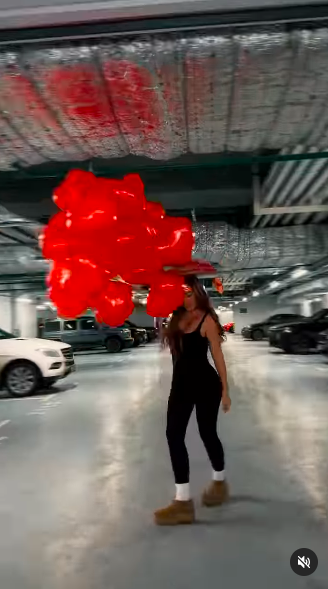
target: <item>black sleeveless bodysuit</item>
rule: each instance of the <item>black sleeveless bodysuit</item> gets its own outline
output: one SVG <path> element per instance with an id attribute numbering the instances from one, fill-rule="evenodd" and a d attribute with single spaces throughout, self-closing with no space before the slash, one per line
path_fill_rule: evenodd
<path id="1" fill-rule="evenodd" d="M 186 383 L 193 388 L 201 382 L 202 389 L 209 385 L 219 387 L 221 383 L 219 375 L 209 361 L 208 358 L 209 343 L 207 338 L 201 335 L 201 329 L 207 314 L 206 314 L 201 321 L 196 329 L 192 332 L 182 334 L 181 350 L 179 354 L 173 358 L 173 379 L 172 386 L 176 385 Z"/>
<path id="2" fill-rule="evenodd" d="M 222 386 L 220 377 L 208 359 L 208 350 L 209 344 L 207 338 L 201 335 L 201 328 L 204 321 L 206 314 L 196 330 L 182 335 L 182 345 L 181 352 L 173 358 L 173 375 L 171 391 L 168 403 L 167 420 L 167 427 L 166 432 L 176 484 L 189 482 L 189 462 L 188 453 L 184 441 L 187 427 L 192 412 L 195 407 L 199 432 L 206 449 L 214 470 L 220 472 L 224 469 L 224 453 L 222 445 L 217 433 L 217 420 L 222 394 Z"/>

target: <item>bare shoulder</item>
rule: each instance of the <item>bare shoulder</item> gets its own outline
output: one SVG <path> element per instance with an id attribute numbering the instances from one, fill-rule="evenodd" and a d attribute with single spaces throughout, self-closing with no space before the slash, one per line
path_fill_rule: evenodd
<path id="1" fill-rule="evenodd" d="M 218 331 L 217 325 L 213 318 L 209 315 L 208 314 L 205 318 L 203 325 L 203 335 L 210 337 L 213 335 L 217 335 L 217 329 Z"/>
<path id="2" fill-rule="evenodd" d="M 210 328 L 217 328 L 217 325 L 215 321 L 211 315 L 209 314 L 205 317 L 204 324 Z"/>

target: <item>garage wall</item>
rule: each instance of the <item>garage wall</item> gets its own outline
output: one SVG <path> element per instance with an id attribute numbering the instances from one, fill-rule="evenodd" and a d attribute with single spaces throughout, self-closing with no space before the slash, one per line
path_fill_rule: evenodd
<path id="1" fill-rule="evenodd" d="M 148 315 L 147 314 L 145 309 L 137 307 L 138 308 L 135 308 L 132 314 L 129 318 L 129 320 L 133 322 L 136 325 L 140 327 L 153 327 L 154 325 L 154 318 Z"/>
<path id="2" fill-rule="evenodd" d="M 271 297 L 262 297 L 250 301 L 246 303 L 242 303 L 234 310 L 235 328 L 236 333 L 240 334 L 243 327 L 250 324 L 262 321 L 274 314 L 281 313 L 300 313 L 300 306 L 296 304 L 281 303 L 279 304 L 276 297 Z M 247 313 L 244 314 L 240 313 L 240 308 L 247 309 Z"/>
<path id="3" fill-rule="evenodd" d="M 16 301 L 16 327 L 21 337 L 37 337 L 37 314 L 36 305 L 34 302 L 20 301 L 18 298 Z"/>
<path id="4" fill-rule="evenodd" d="M 11 332 L 12 330 L 12 319 L 11 306 L 11 302 L 9 297 L 0 296 L 0 328 L 1 328 L 6 331 Z"/>
<path id="5" fill-rule="evenodd" d="M 234 311 L 229 310 L 227 309 L 228 310 L 218 312 L 219 322 L 220 320 L 221 325 L 225 325 L 225 324 L 234 322 L 235 320 L 235 315 Z"/>

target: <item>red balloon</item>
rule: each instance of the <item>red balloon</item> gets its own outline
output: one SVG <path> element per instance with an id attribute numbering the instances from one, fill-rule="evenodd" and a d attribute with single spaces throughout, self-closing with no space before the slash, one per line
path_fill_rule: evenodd
<path id="1" fill-rule="evenodd" d="M 165 211 L 162 205 L 159 203 L 148 201 L 146 201 L 146 210 L 147 216 L 149 220 L 156 221 L 163 220 L 165 216 Z"/>
<path id="2" fill-rule="evenodd" d="M 71 221 L 70 217 L 66 213 L 61 211 L 52 217 L 39 239 L 39 243 L 42 250 L 43 256 L 47 259 L 52 259 L 56 261 L 63 261 L 68 258 L 72 257 L 74 249 L 73 244 L 72 235 L 70 231 Z"/>
<path id="3" fill-rule="evenodd" d="M 140 177 L 138 174 L 131 174 L 126 176 L 125 176 L 123 182 L 122 180 L 116 190 L 118 209 L 118 214 L 119 218 L 126 219 L 128 218 L 135 221 L 141 221 L 141 218 L 146 208 L 146 200 L 144 194 L 144 186 Z"/>
<path id="4" fill-rule="evenodd" d="M 152 265 L 152 258 L 155 253 L 155 250 L 152 246 L 152 238 L 143 225 L 131 220 L 122 222 L 119 225 L 116 240 L 116 261 L 121 272 L 125 270 L 144 269 L 149 269 Z"/>
<path id="5" fill-rule="evenodd" d="M 130 284 L 151 284 L 148 306 L 149 312 L 155 316 L 166 316 L 183 302 L 182 278 L 175 273 L 163 273 L 163 267 L 170 266 L 180 272 L 189 268 L 194 240 L 191 223 L 188 219 L 167 217 L 161 204 L 147 201 L 144 194 L 144 186 L 139 176 L 134 174 L 128 175 L 122 180 L 96 178 L 91 172 L 72 170 L 54 193 L 54 200 L 63 211 L 53 217 L 40 240 L 44 256 L 56 262 L 50 278 L 52 300 L 58 305 L 62 314 L 66 316 L 75 316 L 91 305 L 98 309 L 98 315 L 111 325 L 121 323 L 132 311 L 131 293 L 127 284 L 116 283 L 104 286 L 105 281 L 117 275 Z M 114 290 L 123 294 L 119 304 L 115 301 Z"/>
<path id="6" fill-rule="evenodd" d="M 72 215 L 71 233 L 74 245 L 74 255 L 90 260 L 104 269 L 109 269 L 114 271 L 117 266 L 116 259 L 117 255 L 116 250 L 116 242 L 117 222 L 112 219 L 108 220 L 106 214 L 102 215 L 96 214 L 89 218 Z"/>
<path id="7" fill-rule="evenodd" d="M 163 267 L 168 266 L 176 266 L 183 265 L 190 262 L 192 251 L 194 244 L 194 235 L 192 229 L 192 225 L 189 219 L 181 217 L 166 217 L 162 221 L 158 247 L 158 251 Z"/>
<path id="8" fill-rule="evenodd" d="M 132 285 L 138 285 L 145 286 L 149 285 L 153 282 L 154 278 L 154 274 L 144 269 L 138 269 L 130 271 L 128 270 L 120 273 L 121 278 L 126 282 Z"/>
<path id="9" fill-rule="evenodd" d="M 161 272 L 155 279 L 152 285 L 148 296 L 147 305 L 147 313 L 154 317 L 166 317 L 169 315 L 179 307 L 183 305 L 185 295 L 184 286 L 184 278 L 172 272 Z"/>
<path id="10" fill-rule="evenodd" d="M 110 281 L 104 291 L 99 296 L 95 302 L 96 316 L 98 322 L 107 324 L 113 327 L 121 326 L 127 318 L 132 314 L 134 307 L 132 299 L 132 290 L 131 286 L 125 283 L 117 281 Z"/>
<path id="11" fill-rule="evenodd" d="M 72 318 L 82 314 L 92 304 L 95 293 L 103 289 L 108 279 L 105 273 L 101 271 L 94 265 L 87 260 L 79 259 L 75 259 L 60 263 L 55 263 L 49 277 L 48 282 L 50 287 L 49 294 L 50 298 L 56 306 L 60 316 Z"/>
<path id="12" fill-rule="evenodd" d="M 96 192 L 96 186 L 97 178 L 90 172 L 79 170 L 71 170 L 66 177 L 60 186 L 56 188 L 53 194 L 53 200 L 58 207 L 64 211 L 74 212 L 78 212 L 81 205 L 89 196 L 90 192 Z"/>
<path id="13" fill-rule="evenodd" d="M 216 277 L 217 278 L 214 278 L 212 282 L 213 286 L 217 291 L 219 294 L 223 294 L 224 290 L 224 288 L 222 282 L 220 278 Z"/>
<path id="14" fill-rule="evenodd" d="M 118 203 L 117 188 L 118 182 L 112 180 L 101 178 L 96 178 L 96 184 L 90 185 L 89 191 L 85 194 L 84 199 L 80 202 L 76 213 L 80 215 L 92 219 L 95 215 L 100 221 L 102 217 L 106 219 L 110 222 L 117 219 L 118 213 Z"/>

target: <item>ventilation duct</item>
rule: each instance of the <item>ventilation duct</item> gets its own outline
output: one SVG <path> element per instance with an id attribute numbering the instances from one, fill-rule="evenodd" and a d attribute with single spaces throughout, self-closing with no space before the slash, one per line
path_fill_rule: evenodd
<path id="1" fill-rule="evenodd" d="M 297 299 L 298 297 L 303 299 L 310 296 L 321 295 L 328 292 L 328 277 L 323 277 L 315 281 L 308 282 L 302 285 L 296 286 L 285 291 L 280 295 L 278 301 L 282 302 L 286 300 Z"/>
<path id="2" fill-rule="evenodd" d="M 328 119 L 327 97 L 328 79 L 327 62 L 328 28 L 290 31 L 279 27 L 257 30 L 245 27 L 238 35 L 228 31 L 156 34 L 122 38 L 112 41 L 96 41 L 76 43 L 52 41 L 45 48 L 31 44 L 0 53 L 0 129 L 1 137 L 0 170 L 13 170 L 52 161 L 78 161 L 91 159 L 123 157 L 129 154 L 162 160 L 175 158 L 186 153 L 258 152 L 263 149 L 281 150 L 305 143 L 309 148 L 326 149 L 328 137 Z"/>
<path id="3" fill-rule="evenodd" d="M 0 227 L 12 227 L 24 225 L 25 226 L 32 226 L 36 228 L 38 226 L 35 222 L 27 220 L 26 218 L 16 215 L 12 212 L 9 211 L 4 207 L 0 205 Z"/>
<path id="4" fill-rule="evenodd" d="M 0 274 L 19 274 L 41 272 L 47 270 L 48 266 L 48 262 L 44 259 L 38 251 L 26 246 L 13 246 L 1 244 L 0 255 Z"/>
<path id="5" fill-rule="evenodd" d="M 196 243 L 194 256 L 198 258 L 204 258 L 212 263 L 232 270 L 245 268 L 284 267 L 302 263 L 307 264 L 312 263 L 328 254 L 328 229 L 327 225 L 316 226 L 312 225 L 287 227 L 277 227 L 262 229 L 239 229 L 220 222 L 210 222 L 206 223 L 195 223 L 194 227 Z"/>

